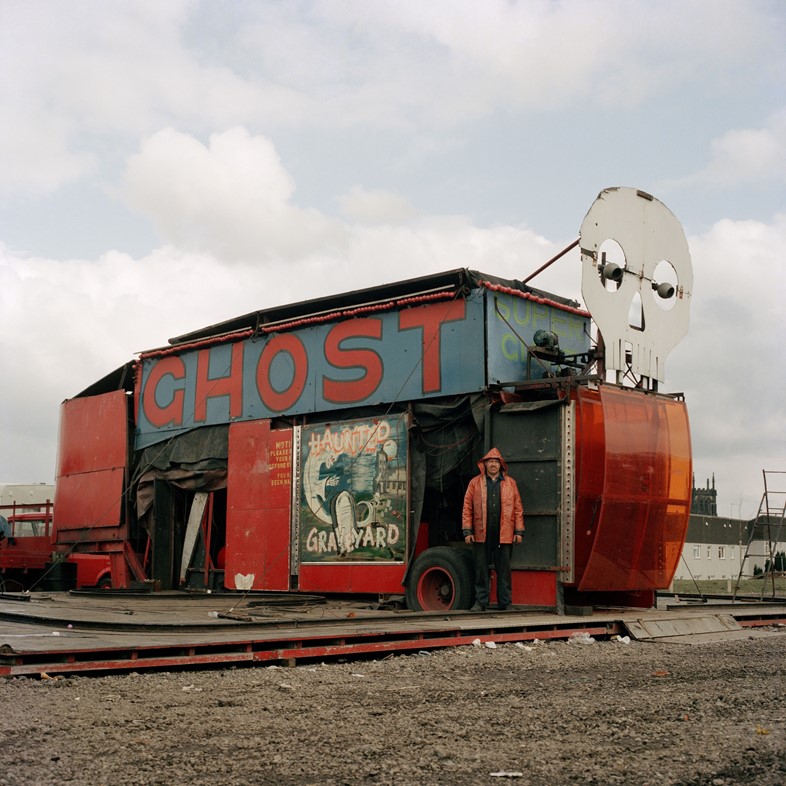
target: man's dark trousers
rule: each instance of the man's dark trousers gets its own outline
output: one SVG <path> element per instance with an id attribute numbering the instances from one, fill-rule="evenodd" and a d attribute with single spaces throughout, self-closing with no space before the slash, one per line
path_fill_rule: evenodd
<path id="1" fill-rule="evenodd" d="M 475 572 L 475 602 L 485 609 L 489 606 L 490 566 L 495 565 L 497 577 L 497 597 L 499 608 L 504 608 L 511 604 L 511 561 L 512 545 L 495 543 L 491 540 L 484 543 L 473 543 L 473 553 Z"/>

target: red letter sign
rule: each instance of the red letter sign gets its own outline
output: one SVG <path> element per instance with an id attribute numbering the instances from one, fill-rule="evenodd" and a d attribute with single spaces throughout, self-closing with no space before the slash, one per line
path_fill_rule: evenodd
<path id="1" fill-rule="evenodd" d="M 179 356 L 168 356 L 157 361 L 150 370 L 143 396 L 143 410 L 148 421 L 156 428 L 162 428 L 171 424 L 179 427 L 183 422 L 183 407 L 184 393 L 182 384 L 173 391 L 171 402 L 162 408 L 156 401 L 157 388 L 164 376 L 170 376 L 177 380 L 185 380 L 185 365 Z"/>
<path id="2" fill-rule="evenodd" d="M 263 403 L 271 410 L 275 412 L 282 412 L 292 407 L 297 401 L 304 390 L 308 374 L 308 357 L 305 347 L 299 337 L 294 334 L 281 334 L 273 337 L 268 341 L 260 357 L 257 367 L 257 388 Z M 288 388 L 282 391 L 278 391 L 273 388 L 270 381 L 270 370 L 273 360 L 279 352 L 285 352 L 289 354 L 294 364 L 294 371 L 293 378 Z"/>
<path id="3" fill-rule="evenodd" d="M 232 345 L 232 354 L 231 365 L 228 375 L 213 378 L 209 378 L 209 364 L 210 350 L 206 349 L 199 352 L 197 356 L 196 393 L 194 420 L 198 422 L 204 422 L 207 417 L 207 399 L 223 396 L 230 396 L 230 420 L 242 417 L 243 355 L 244 344 L 239 342 Z"/>
<path id="4" fill-rule="evenodd" d="M 378 353 L 371 349 L 343 349 L 342 344 L 346 339 L 358 337 L 380 339 L 382 334 L 382 321 L 375 318 L 362 318 L 340 323 L 334 326 L 327 335 L 324 348 L 326 361 L 336 368 L 348 369 L 353 368 L 362 369 L 364 373 L 359 379 L 349 380 L 335 380 L 324 377 L 323 382 L 323 396 L 326 401 L 338 404 L 356 403 L 365 400 L 374 393 L 382 381 L 384 368 L 382 360 Z"/>
<path id="5" fill-rule="evenodd" d="M 442 386 L 441 379 L 441 340 L 440 331 L 443 323 L 463 320 L 466 315 L 466 303 L 462 298 L 446 304 L 432 304 L 410 308 L 399 312 L 399 328 L 403 330 L 421 328 L 422 332 L 422 388 L 423 394 L 440 392 Z"/>

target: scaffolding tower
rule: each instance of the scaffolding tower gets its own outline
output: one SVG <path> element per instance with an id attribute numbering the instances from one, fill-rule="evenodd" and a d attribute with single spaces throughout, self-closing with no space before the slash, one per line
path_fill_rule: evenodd
<path id="1" fill-rule="evenodd" d="M 786 573 L 786 546 L 781 539 L 786 537 L 786 471 L 763 471 L 764 490 L 758 511 L 750 529 L 747 545 L 732 596 L 736 598 L 746 563 L 750 559 L 754 564 L 754 568 L 751 572 L 755 575 L 756 562 L 761 560 L 763 571 L 759 601 L 764 599 L 765 589 L 769 583 L 771 587 L 771 598 L 776 599 L 776 575 Z"/>

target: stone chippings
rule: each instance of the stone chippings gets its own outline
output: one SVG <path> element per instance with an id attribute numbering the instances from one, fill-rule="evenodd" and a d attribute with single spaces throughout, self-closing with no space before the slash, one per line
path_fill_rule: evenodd
<path id="1" fill-rule="evenodd" d="M 530 645 L 471 646 L 370 660 L 303 664 L 293 668 L 259 667 L 60 678 L 1 679 L 2 739 L 0 746 L 0 786 L 87 784 L 94 786 L 225 784 L 458 784 L 518 783 L 536 786 L 559 784 L 622 784 L 678 786 L 780 786 L 786 782 L 786 630 L 772 636 L 694 646 L 657 643 L 596 642 L 590 646 L 571 646 L 563 641 Z"/>

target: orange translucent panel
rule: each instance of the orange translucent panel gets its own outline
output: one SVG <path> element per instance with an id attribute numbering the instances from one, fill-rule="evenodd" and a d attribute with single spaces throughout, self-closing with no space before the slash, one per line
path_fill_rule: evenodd
<path id="1" fill-rule="evenodd" d="M 670 584 L 677 567 L 687 529 L 691 497 L 691 457 L 689 425 L 685 404 L 671 398 L 604 386 L 598 391 L 580 389 L 577 398 L 577 489 L 575 531 L 575 583 L 580 591 L 627 591 L 665 588 Z"/>

